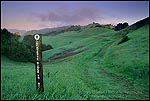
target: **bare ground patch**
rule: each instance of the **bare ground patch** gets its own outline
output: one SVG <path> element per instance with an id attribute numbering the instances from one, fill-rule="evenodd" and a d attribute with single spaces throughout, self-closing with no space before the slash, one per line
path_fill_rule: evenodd
<path id="1" fill-rule="evenodd" d="M 83 48 L 83 46 L 80 46 L 76 48 L 67 49 L 66 51 L 64 48 L 64 51 L 60 53 L 57 53 L 48 58 L 48 60 L 43 62 L 54 62 L 55 60 L 59 60 L 63 59 L 67 57 L 75 55 L 87 50 L 89 49 L 87 48 L 85 48 L 81 50 L 77 51 L 76 50 L 80 48 Z M 68 61 L 70 60 L 65 60 Z M 62 61 L 63 61 L 64 60 L 62 60 Z"/>
<path id="2" fill-rule="evenodd" d="M 114 78 L 120 81 L 124 84 L 126 85 L 130 82 L 124 78 L 113 73 L 110 73 L 105 70 L 102 68 L 100 68 L 101 71 L 100 72 L 105 74 L 109 76 L 110 77 Z"/>

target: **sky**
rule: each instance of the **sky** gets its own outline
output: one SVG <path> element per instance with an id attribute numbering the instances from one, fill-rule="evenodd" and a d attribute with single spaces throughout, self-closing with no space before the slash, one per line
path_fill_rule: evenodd
<path id="1" fill-rule="evenodd" d="M 121 23 L 128 22 L 129 24 L 130 25 L 136 22 L 149 16 L 149 1 L 1 1 L 1 28 L 13 29 L 26 30 L 26 31 L 31 30 L 36 30 L 46 28 L 51 28 L 64 26 L 71 25 L 86 25 L 90 23 L 94 22 L 102 24 L 111 24 L 116 25 L 117 23 Z"/>

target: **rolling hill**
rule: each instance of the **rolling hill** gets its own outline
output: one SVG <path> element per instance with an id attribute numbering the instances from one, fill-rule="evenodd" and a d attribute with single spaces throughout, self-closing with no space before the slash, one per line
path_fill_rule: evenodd
<path id="1" fill-rule="evenodd" d="M 8 29 L 8 31 L 10 31 L 12 33 L 19 32 L 21 36 L 24 36 L 27 31 L 25 30 L 12 29 Z"/>
<path id="2" fill-rule="evenodd" d="M 46 28 L 38 30 L 34 30 L 28 31 L 24 34 L 27 35 L 32 35 L 36 33 L 45 34 L 49 33 L 53 31 L 57 31 L 65 29 L 71 27 L 69 26 L 64 26 L 62 27 L 50 28 Z"/>
<path id="3" fill-rule="evenodd" d="M 54 49 L 49 50 L 42 52 L 43 58 L 43 66 L 44 86 L 45 92 L 39 95 L 35 91 L 35 69 L 34 64 L 30 63 L 23 63 L 12 61 L 1 55 L 1 69 L 2 75 L 1 96 L 3 100 L 17 99 L 32 100 L 148 100 L 149 98 L 149 17 L 148 17 L 120 31 L 113 31 L 113 30 L 100 27 L 85 27 L 80 30 L 76 31 L 69 31 L 53 36 L 50 35 L 41 37 L 44 44 L 50 44 Z"/>

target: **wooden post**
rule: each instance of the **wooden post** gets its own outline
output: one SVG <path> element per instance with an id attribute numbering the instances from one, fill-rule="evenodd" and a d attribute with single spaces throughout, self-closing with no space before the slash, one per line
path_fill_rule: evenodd
<path id="1" fill-rule="evenodd" d="M 42 53 L 41 49 L 42 43 L 42 36 L 38 34 L 36 34 L 34 35 L 35 43 L 35 64 L 36 78 L 36 89 L 40 92 L 44 92 L 43 79 L 43 75 L 42 60 Z"/>

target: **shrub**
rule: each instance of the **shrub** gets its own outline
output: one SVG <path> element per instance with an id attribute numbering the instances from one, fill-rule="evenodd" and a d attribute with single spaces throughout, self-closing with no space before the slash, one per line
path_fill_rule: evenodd
<path id="1" fill-rule="evenodd" d="M 119 44 L 123 43 L 129 40 L 128 36 L 125 36 L 121 39 L 122 40 L 117 43 Z"/>

